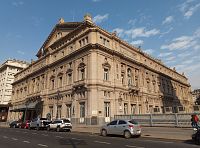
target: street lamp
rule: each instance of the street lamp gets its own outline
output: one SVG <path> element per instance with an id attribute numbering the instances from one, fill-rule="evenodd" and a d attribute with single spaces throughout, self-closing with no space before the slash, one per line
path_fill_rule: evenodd
<path id="1" fill-rule="evenodd" d="M 58 102 L 61 97 L 60 92 L 58 89 L 57 94 L 57 99 L 56 97 L 57 101 L 57 108 L 56 119 L 58 119 Z"/>

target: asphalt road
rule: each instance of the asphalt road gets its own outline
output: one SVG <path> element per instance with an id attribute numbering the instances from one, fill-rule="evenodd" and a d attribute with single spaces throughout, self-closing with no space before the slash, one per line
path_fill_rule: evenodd
<path id="1" fill-rule="evenodd" d="M 0 128 L 0 148 L 46 148 L 44 147 L 53 148 L 116 148 L 162 148 L 189 148 L 194 147 L 199 148 L 199 146 L 193 144 L 192 141 L 184 141 L 166 140 L 162 139 L 144 138 L 138 138 L 124 139 L 123 137 L 117 136 L 113 136 L 103 137 L 98 135 L 94 135 L 81 133 L 65 132 L 41 131 L 21 129 L 4 128 Z"/>

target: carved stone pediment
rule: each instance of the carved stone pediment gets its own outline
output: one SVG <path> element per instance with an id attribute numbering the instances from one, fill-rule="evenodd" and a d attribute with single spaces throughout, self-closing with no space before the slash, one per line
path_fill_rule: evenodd
<path id="1" fill-rule="evenodd" d="M 56 76 L 52 75 L 51 74 L 50 79 L 54 79 L 55 77 Z"/>
<path id="2" fill-rule="evenodd" d="M 103 68 L 109 68 L 110 70 L 111 66 L 108 62 L 105 62 L 102 64 Z"/>
<path id="3" fill-rule="evenodd" d="M 68 68 L 66 72 L 66 73 L 70 73 L 74 70 L 72 68 Z"/>
<path id="4" fill-rule="evenodd" d="M 79 68 L 83 68 L 87 65 L 85 63 L 81 62 L 78 67 Z"/>
<path id="5" fill-rule="evenodd" d="M 59 72 L 57 76 L 62 76 L 63 74 L 63 72 Z"/>

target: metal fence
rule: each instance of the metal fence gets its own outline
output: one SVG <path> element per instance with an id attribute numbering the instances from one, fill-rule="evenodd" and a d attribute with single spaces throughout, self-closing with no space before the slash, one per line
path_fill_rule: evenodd
<path id="1" fill-rule="evenodd" d="M 146 126 L 155 126 L 178 127 L 191 127 L 191 115 L 194 113 L 176 113 L 174 114 L 149 114 L 131 115 L 116 115 L 115 114 L 114 119 L 134 119 L 138 121 L 141 125 Z M 196 114 L 200 117 L 200 113 Z"/>

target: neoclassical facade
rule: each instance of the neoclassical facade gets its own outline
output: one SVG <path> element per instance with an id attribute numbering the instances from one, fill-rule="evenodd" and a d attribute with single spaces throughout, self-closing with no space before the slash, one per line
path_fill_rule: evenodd
<path id="1" fill-rule="evenodd" d="M 171 69 L 166 66 L 160 61 L 144 53 L 141 49 L 134 47 L 117 37 L 116 33 L 110 33 L 103 29 L 93 23 L 90 15 L 84 15 L 84 22 L 65 22 L 62 18 L 55 26 L 37 54 L 38 59 L 30 64 L 27 68 L 15 75 L 15 81 L 13 84 L 13 92 L 10 111 L 10 119 L 16 118 L 19 112 L 26 113 L 25 118 L 32 118 L 38 115 L 45 117 L 49 114 L 52 119 L 59 118 L 70 118 L 74 124 L 99 124 L 110 121 L 115 115 L 124 114 L 137 114 L 187 112 L 191 112 L 193 105 L 191 94 L 190 85 L 187 78 L 182 74 L 177 73 L 175 69 Z"/>

